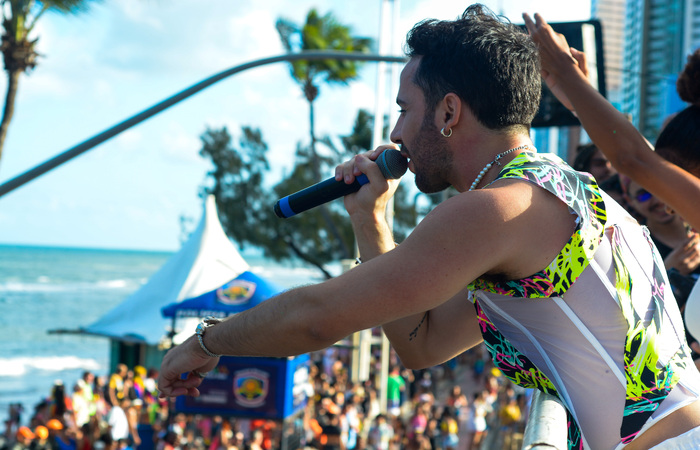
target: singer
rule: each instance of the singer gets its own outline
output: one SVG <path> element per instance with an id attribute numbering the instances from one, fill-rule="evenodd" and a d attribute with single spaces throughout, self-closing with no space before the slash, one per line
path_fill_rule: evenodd
<path id="1" fill-rule="evenodd" d="M 384 178 L 374 162 L 390 145 L 357 156 L 336 169 L 336 179 L 351 184 L 364 173 L 370 182 L 345 198 L 363 263 L 333 280 L 288 291 L 215 325 L 203 324 L 200 332 L 166 354 L 162 364 L 158 386 L 162 396 L 197 395 L 202 375 L 217 366 L 219 355 L 284 357 L 322 349 L 358 330 L 381 326 L 405 367 L 417 369 L 439 364 L 484 341 L 500 371 L 513 382 L 558 396 L 567 408 L 569 448 L 638 450 L 681 441 L 694 443 L 700 426 L 700 378 L 685 340 L 681 317 L 657 250 L 642 227 L 600 189 L 592 175 L 575 171 L 555 155 L 537 153 L 528 134 L 540 102 L 541 82 L 538 48 L 527 34 L 477 3 L 455 21 L 422 20 L 408 33 L 406 46 L 410 59 L 401 74 L 397 103 L 402 111 L 390 137 L 407 159 L 418 189 L 431 194 L 452 186 L 460 192 L 434 208 L 402 243 L 396 247 L 385 219 L 385 207 L 398 182 Z M 580 53 L 571 53 L 566 64 L 584 65 Z"/>

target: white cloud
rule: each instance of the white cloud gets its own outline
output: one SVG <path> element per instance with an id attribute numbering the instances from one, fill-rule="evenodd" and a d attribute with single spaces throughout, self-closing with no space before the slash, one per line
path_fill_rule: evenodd
<path id="1" fill-rule="evenodd" d="M 142 144 L 144 140 L 143 135 L 141 131 L 137 129 L 131 129 L 121 133 L 114 138 L 114 144 L 118 147 L 118 151 L 124 151 L 133 152 Z"/>
<path id="2" fill-rule="evenodd" d="M 192 134 L 183 130 L 179 123 L 174 123 L 170 122 L 167 127 L 167 131 L 160 136 L 161 147 L 160 152 L 166 159 L 181 163 L 202 163 L 202 159 L 199 155 L 199 150 L 201 147 L 201 142 L 197 135 Z"/>

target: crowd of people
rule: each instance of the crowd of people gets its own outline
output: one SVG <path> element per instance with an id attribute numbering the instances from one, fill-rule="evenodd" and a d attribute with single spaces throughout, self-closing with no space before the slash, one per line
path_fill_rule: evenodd
<path id="1" fill-rule="evenodd" d="M 346 349 L 335 347 L 311 354 L 307 404 L 299 420 L 303 421 L 303 432 L 299 439 L 304 448 L 349 450 L 356 449 L 440 449 L 519 448 L 528 411 L 529 395 L 503 378 L 487 359 L 485 350 L 480 346 L 445 364 L 421 371 L 404 369 L 393 354 L 387 389 L 386 411 L 381 410 L 377 385 L 380 368 L 374 362 L 369 381 L 355 384 L 349 380 L 350 353 Z M 235 417 L 207 416 L 178 413 L 167 400 L 158 398 L 156 383 L 157 370 L 138 366 L 131 369 L 121 363 L 110 376 L 98 376 L 86 370 L 67 393 L 63 381 L 57 381 L 47 396 L 26 416 L 20 405 L 13 404 L 0 441 L 0 450 L 201 450 L 271 449 L 280 447 L 282 427 L 278 421 Z"/>
<path id="2" fill-rule="evenodd" d="M 12 404 L 3 435 L 2 449 L 21 450 L 31 449 L 50 450 L 111 450 L 140 447 L 142 443 L 144 449 L 152 449 L 155 445 L 148 445 L 148 436 L 162 425 L 167 417 L 167 402 L 158 399 L 156 384 L 157 371 L 139 366 L 129 369 L 125 364 L 118 364 L 116 370 L 108 376 L 97 376 L 91 371 L 84 371 L 81 378 L 66 387 L 63 380 L 57 380 L 48 395 L 37 404 L 28 416 L 28 420 L 23 420 L 25 412 L 21 404 Z"/>
<path id="3" fill-rule="evenodd" d="M 396 245 L 382 215 L 397 184 L 381 177 L 374 161 L 390 145 L 359 155 L 337 168 L 336 178 L 351 182 L 362 173 L 369 177 L 370 185 L 345 198 L 363 263 L 333 280 L 287 291 L 250 310 L 204 328 L 166 355 L 158 372 L 122 366 L 107 379 L 79 379 L 70 395 L 57 383 L 49 400 L 38 405 L 27 426 L 17 415 L 8 422 L 3 449 L 112 450 L 131 448 L 166 450 L 271 449 L 281 437 L 280 425 L 272 421 L 179 414 L 155 394 L 156 379 L 163 396 L 194 395 L 220 355 L 279 356 L 311 352 L 308 404 L 303 414 L 303 446 L 325 450 L 396 449 L 518 448 L 531 387 L 556 396 L 566 405 L 569 448 L 696 448 L 700 440 L 700 374 L 697 369 L 700 331 L 700 297 L 694 289 L 700 269 L 700 148 L 700 50 L 694 51 L 679 78 L 678 91 L 689 106 L 668 120 L 654 146 L 588 82 L 585 54 L 574 49 L 539 16 L 523 15 L 530 37 L 479 5 L 472 5 L 456 21 L 424 21 L 413 27 L 406 40 L 410 60 L 402 72 L 398 98 L 401 114 L 390 138 L 403 152 L 422 192 L 437 192 L 453 185 L 460 193 L 436 207 L 401 245 Z M 563 104 L 576 113 L 593 144 L 581 149 L 572 168 L 558 157 L 536 153 L 528 134 L 539 101 L 540 75 Z M 381 411 L 375 371 L 368 382 L 354 383 L 348 378 L 349 356 L 331 345 L 354 331 L 381 325 L 395 353 L 387 391 L 387 411 Z M 682 336 L 683 320 L 691 334 Z M 468 381 L 459 379 L 467 366 Z"/>

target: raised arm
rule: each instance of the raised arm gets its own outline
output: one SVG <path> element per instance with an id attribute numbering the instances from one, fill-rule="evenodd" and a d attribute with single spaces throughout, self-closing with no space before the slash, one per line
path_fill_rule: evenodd
<path id="1" fill-rule="evenodd" d="M 700 202 L 700 180 L 688 172 L 662 158 L 653 151 L 653 147 L 629 121 L 629 120 L 592 87 L 580 66 L 580 61 L 585 57 L 579 52 L 572 52 L 563 35 L 556 33 L 539 14 L 534 14 L 534 20 L 527 14 L 522 14 L 530 34 L 539 47 L 543 78 L 555 94 L 564 94 L 565 98 L 560 98 L 566 106 L 566 99 L 574 109 L 584 128 L 595 144 L 608 158 L 618 171 L 625 174 L 670 206 L 695 228 L 700 230 L 700 209 L 696 207 Z"/>

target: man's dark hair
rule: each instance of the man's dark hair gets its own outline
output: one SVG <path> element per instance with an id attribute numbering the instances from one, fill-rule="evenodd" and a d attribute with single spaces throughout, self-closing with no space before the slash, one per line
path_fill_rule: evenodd
<path id="1" fill-rule="evenodd" d="M 481 123 L 490 129 L 499 130 L 515 127 L 524 127 L 527 131 L 538 109 L 541 93 L 540 67 L 538 49 L 531 39 L 523 30 L 498 16 L 481 4 L 474 4 L 467 8 L 460 19 L 452 21 L 425 20 L 414 26 L 407 36 L 407 56 L 422 58 L 413 81 L 424 91 L 428 112 L 434 111 L 437 104 L 447 93 L 454 92 L 466 103 Z"/>

